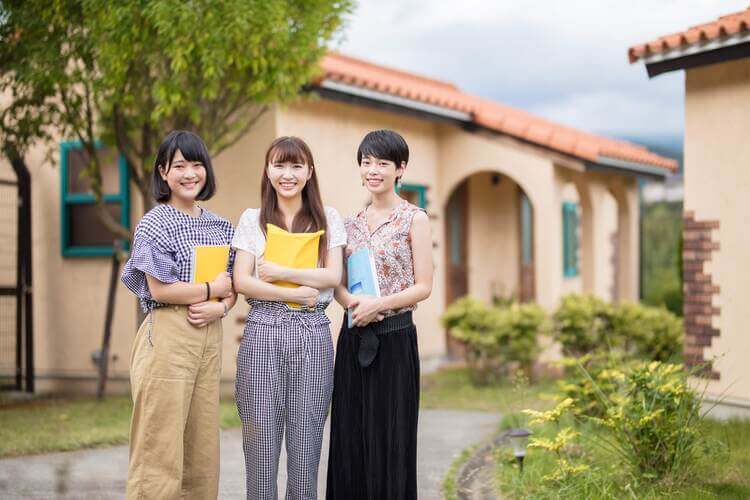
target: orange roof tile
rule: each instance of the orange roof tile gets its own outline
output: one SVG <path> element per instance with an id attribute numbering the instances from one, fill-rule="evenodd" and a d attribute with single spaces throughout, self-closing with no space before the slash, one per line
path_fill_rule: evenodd
<path id="1" fill-rule="evenodd" d="M 473 122 L 481 126 L 581 159 L 596 162 L 605 157 L 643 165 L 660 167 L 673 171 L 677 169 L 677 161 L 649 152 L 645 147 L 624 141 L 606 138 L 571 128 L 534 116 L 527 112 L 464 93 L 452 84 L 377 65 L 361 60 L 335 53 L 328 53 L 321 61 L 323 72 L 321 79 L 352 85 L 469 114 Z"/>
<path id="2" fill-rule="evenodd" d="M 686 31 L 664 36 L 650 42 L 630 47 L 628 52 L 629 60 L 633 63 L 650 55 L 661 53 L 679 48 L 686 48 L 690 46 L 711 41 L 745 32 L 750 31 L 750 7 L 746 10 L 723 16 L 717 20 L 692 27 Z"/>

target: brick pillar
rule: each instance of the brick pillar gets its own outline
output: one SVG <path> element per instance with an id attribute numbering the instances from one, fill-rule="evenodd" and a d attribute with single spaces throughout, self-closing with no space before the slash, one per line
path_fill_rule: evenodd
<path id="1" fill-rule="evenodd" d="M 720 336 L 720 331 L 713 326 L 713 318 L 720 314 L 720 308 L 713 305 L 713 296 L 719 294 L 721 288 L 712 282 L 712 278 L 705 266 L 706 262 L 710 262 L 714 251 L 719 250 L 719 242 L 713 240 L 715 230 L 719 229 L 719 220 L 697 221 L 693 211 L 685 211 L 683 219 L 683 277 L 685 337 L 684 344 L 684 359 L 688 367 L 704 365 L 703 376 L 718 380 L 720 375 L 704 357 L 704 349 L 712 344 L 712 338 Z"/>

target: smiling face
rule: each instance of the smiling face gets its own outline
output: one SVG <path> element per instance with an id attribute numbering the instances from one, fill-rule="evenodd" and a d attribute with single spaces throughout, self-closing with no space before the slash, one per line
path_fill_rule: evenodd
<path id="1" fill-rule="evenodd" d="M 290 199 L 300 196 L 307 182 L 312 175 L 312 168 L 305 163 L 290 161 L 278 161 L 274 159 L 267 165 L 267 175 L 271 184 L 278 196 Z"/>
<path id="2" fill-rule="evenodd" d="M 206 183 L 206 167 L 199 161 L 189 161 L 185 159 L 181 151 L 177 149 L 170 164 L 166 167 L 162 166 L 159 167 L 160 176 L 167 184 L 171 192 L 171 196 L 176 198 L 185 203 L 190 203 L 194 202 Z"/>
<path id="3" fill-rule="evenodd" d="M 404 167 L 400 166 L 397 167 L 395 162 L 368 155 L 361 158 L 360 166 L 360 175 L 364 184 L 368 191 L 374 194 L 378 194 L 393 191 L 395 185 L 396 179 L 403 175 Z"/>

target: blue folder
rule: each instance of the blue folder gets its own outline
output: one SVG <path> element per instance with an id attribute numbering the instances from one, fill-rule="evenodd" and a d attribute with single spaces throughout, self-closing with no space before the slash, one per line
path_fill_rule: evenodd
<path id="1" fill-rule="evenodd" d="M 353 295 L 361 295 L 380 296 L 380 291 L 374 259 L 371 251 L 366 247 L 351 254 L 347 261 L 347 287 L 349 292 Z M 350 329 L 353 325 L 352 322 L 351 311 L 348 311 L 348 325 Z"/>

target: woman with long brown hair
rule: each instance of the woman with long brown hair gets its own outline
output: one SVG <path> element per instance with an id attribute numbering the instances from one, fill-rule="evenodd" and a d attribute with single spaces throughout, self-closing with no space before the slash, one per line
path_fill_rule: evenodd
<path id="1" fill-rule="evenodd" d="M 247 209 L 241 217 L 232 242 L 236 255 L 233 278 L 236 291 L 245 295 L 251 306 L 237 358 L 236 400 L 243 427 L 243 447 L 246 465 L 247 499 L 277 499 L 277 475 L 282 436 L 286 434 L 288 479 L 286 497 L 290 499 L 315 499 L 317 494 L 317 479 L 323 431 L 332 392 L 333 374 L 333 350 L 329 322 L 324 311 L 333 298 L 333 288 L 340 282 L 342 270 L 342 248 L 347 241 L 342 219 L 335 210 L 322 204 L 312 154 L 304 141 L 295 137 L 282 137 L 274 140 L 267 152 L 261 183 L 261 209 Z M 264 260 L 268 223 L 294 233 L 311 233 L 324 230 L 319 242 L 317 269 L 297 269 L 285 267 Z M 296 283 L 298 288 L 287 288 L 274 285 L 276 281 Z M 302 304 L 301 308 L 289 307 L 288 302 Z"/>

